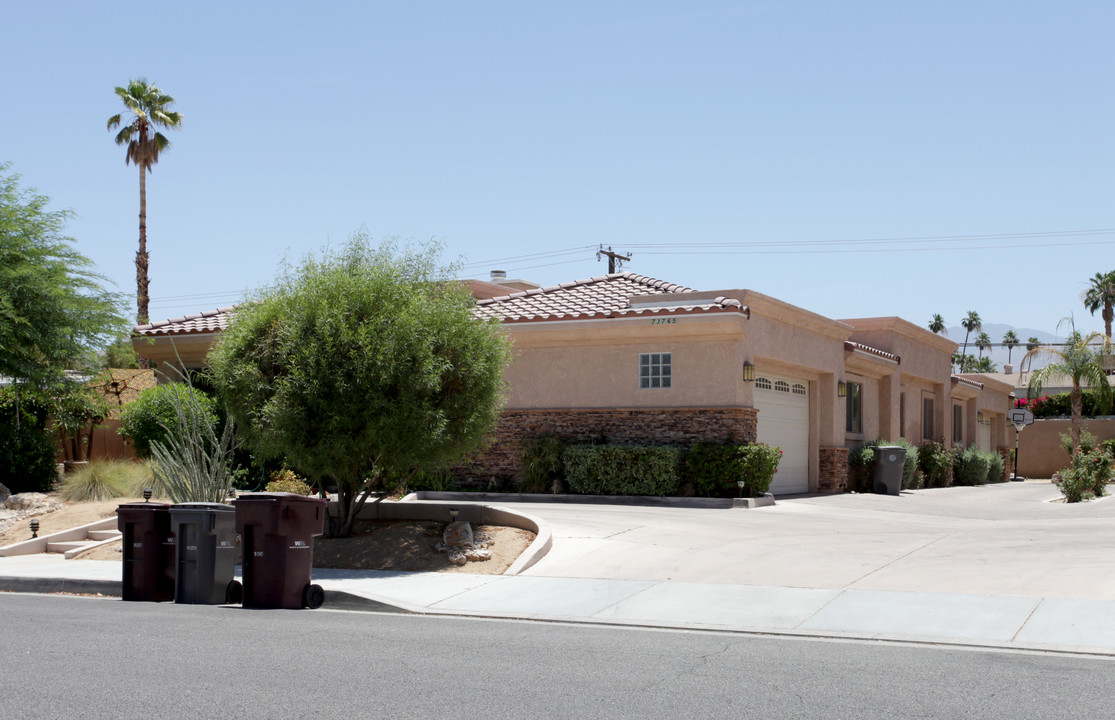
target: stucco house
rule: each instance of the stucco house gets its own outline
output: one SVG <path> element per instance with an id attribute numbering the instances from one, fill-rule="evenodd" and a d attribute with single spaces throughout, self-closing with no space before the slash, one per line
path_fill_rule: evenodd
<path id="1" fill-rule="evenodd" d="M 954 445 L 976 444 L 989 451 L 1006 448 L 1010 383 L 951 373 L 951 357 L 958 345 L 898 317 L 833 320 L 746 288 L 700 291 L 625 271 L 545 288 L 495 272 L 489 281 L 469 281 L 478 317 L 499 319 L 512 341 L 514 358 L 505 375 L 510 397 L 488 449 L 472 458 L 467 470 L 479 477 L 519 475 L 522 440 L 548 433 L 571 441 L 604 438 L 614 443 L 689 445 L 704 440 L 764 441 L 781 447 L 785 455 L 771 490 L 776 494 L 841 491 L 846 485 L 848 450 L 876 439 L 943 440 Z M 218 333 L 226 326 L 233 308 L 137 326 L 133 338 L 138 353 L 153 360 L 199 367 Z"/>

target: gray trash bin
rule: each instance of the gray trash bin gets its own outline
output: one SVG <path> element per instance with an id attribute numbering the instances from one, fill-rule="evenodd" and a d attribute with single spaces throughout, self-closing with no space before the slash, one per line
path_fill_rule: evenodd
<path id="1" fill-rule="evenodd" d="M 171 525 L 176 538 L 176 563 L 175 602 L 187 604 L 213 604 L 240 603 L 242 596 L 242 585 L 234 579 L 236 538 L 235 509 L 228 505 L 212 503 L 180 503 L 170 507 Z"/>
<path id="2" fill-rule="evenodd" d="M 901 490 L 906 448 L 899 446 L 877 446 L 873 448 L 875 457 L 874 476 L 874 489 L 876 493 L 882 494 L 899 495 Z"/>

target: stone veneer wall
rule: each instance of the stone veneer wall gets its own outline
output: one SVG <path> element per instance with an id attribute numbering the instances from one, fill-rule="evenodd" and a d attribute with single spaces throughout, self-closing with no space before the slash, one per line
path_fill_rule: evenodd
<path id="1" fill-rule="evenodd" d="M 550 434 L 566 442 L 593 442 L 602 439 L 608 443 L 638 445 L 674 445 L 689 447 L 701 441 L 720 441 L 730 438 L 740 442 L 754 441 L 757 436 L 757 411 L 751 408 L 651 408 L 647 409 L 583 409 L 511 410 L 504 411 L 486 449 L 472 456 L 466 464 L 455 468 L 453 473 L 456 477 L 479 479 L 521 477 L 521 455 L 523 440 Z"/>
<path id="2" fill-rule="evenodd" d="M 843 492 L 847 489 L 848 473 L 848 461 L 849 449 L 842 447 L 822 447 L 819 451 L 820 457 L 819 461 L 818 492 L 834 494 Z"/>

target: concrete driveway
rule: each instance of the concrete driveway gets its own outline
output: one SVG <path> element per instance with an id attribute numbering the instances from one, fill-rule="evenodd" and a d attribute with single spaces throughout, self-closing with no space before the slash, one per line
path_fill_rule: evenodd
<path id="1" fill-rule="evenodd" d="M 894 496 L 852 494 L 781 499 L 772 508 L 724 510 L 585 505 L 533 504 L 518 507 L 551 523 L 555 547 L 524 576 L 682 582 L 798 588 L 873 590 L 1115 600 L 1115 496 L 1073 506 L 1058 502 L 1060 492 L 1048 482 L 917 490 Z"/>

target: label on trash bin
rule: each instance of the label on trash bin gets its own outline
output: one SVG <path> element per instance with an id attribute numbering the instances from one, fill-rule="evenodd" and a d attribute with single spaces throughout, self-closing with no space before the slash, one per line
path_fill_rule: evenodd
<path id="1" fill-rule="evenodd" d="M 891 463 L 895 462 L 897 460 L 897 456 L 894 454 L 890 454 L 888 458 Z"/>
<path id="2" fill-rule="evenodd" d="M 134 542 L 133 545 L 134 548 L 141 548 L 143 547 L 143 543 L 141 542 Z"/>
<path id="3" fill-rule="evenodd" d="M 309 547 L 305 541 L 299 540 L 295 540 L 293 545 L 287 549 L 309 549 Z"/>
<path id="4" fill-rule="evenodd" d="M 262 551 L 254 551 L 253 554 L 254 557 L 262 557 L 264 556 L 264 552 Z"/>

